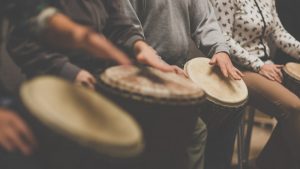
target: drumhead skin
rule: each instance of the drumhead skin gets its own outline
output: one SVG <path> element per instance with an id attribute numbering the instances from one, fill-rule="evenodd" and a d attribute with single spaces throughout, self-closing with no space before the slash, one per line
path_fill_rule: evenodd
<path id="1" fill-rule="evenodd" d="M 297 80 L 300 81 L 300 65 L 299 63 L 295 63 L 291 62 L 289 63 L 287 63 L 283 69 L 288 75 Z"/>
<path id="2" fill-rule="evenodd" d="M 143 149 L 143 143 L 141 130 L 135 121 L 125 112 L 105 98 L 94 91 L 78 86 L 73 85 L 63 80 L 53 77 L 40 77 L 24 83 L 21 88 L 20 95 L 21 100 L 30 113 L 48 127 L 58 133 L 94 150 L 95 150 L 105 155 L 121 158 L 132 157 L 140 154 Z"/>
<path id="3" fill-rule="evenodd" d="M 234 107 L 243 105 L 246 101 L 248 96 L 248 91 L 246 86 L 243 80 L 238 80 L 225 79 L 220 71 L 218 67 L 213 66 L 209 65 L 210 59 L 206 58 L 194 58 L 186 63 L 184 69 L 186 73 L 192 81 L 201 87 L 205 91 L 207 95 L 207 99 L 219 105 L 230 107 L 232 106 Z"/>
<path id="4" fill-rule="evenodd" d="M 100 75 L 100 79 L 107 85 L 113 88 L 120 90 L 124 92 L 130 93 L 131 96 L 135 94 L 141 96 L 140 100 L 148 98 L 150 100 L 159 102 L 164 101 L 175 104 L 183 104 L 189 102 L 193 100 L 202 101 L 205 96 L 205 92 L 200 88 L 194 84 L 188 79 L 172 73 L 163 72 L 159 70 L 153 68 L 147 67 L 148 71 L 152 73 L 149 75 L 138 68 L 134 66 L 115 66 L 107 69 Z"/>

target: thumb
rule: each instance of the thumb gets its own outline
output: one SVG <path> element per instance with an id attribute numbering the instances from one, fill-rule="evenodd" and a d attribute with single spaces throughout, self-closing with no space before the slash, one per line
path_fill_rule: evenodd
<path id="1" fill-rule="evenodd" d="M 209 64 L 211 65 L 215 65 L 217 61 L 216 57 L 214 57 L 210 60 Z"/>

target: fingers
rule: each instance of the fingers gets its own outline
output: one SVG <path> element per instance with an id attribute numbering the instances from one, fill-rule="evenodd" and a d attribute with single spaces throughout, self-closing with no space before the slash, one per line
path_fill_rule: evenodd
<path id="1" fill-rule="evenodd" d="M 37 147 L 37 142 L 35 137 L 34 136 L 34 135 L 25 122 L 23 122 L 23 120 L 17 116 L 14 117 L 14 121 L 15 122 L 11 123 L 11 127 L 14 129 L 24 137 L 25 140 L 26 138 L 27 143 L 31 145 L 30 146 L 34 148 Z"/>
<path id="2" fill-rule="evenodd" d="M 278 75 L 274 72 L 275 73 L 270 73 L 266 72 L 266 73 L 261 74 L 266 77 L 268 79 L 272 81 L 277 81 L 275 82 L 281 83 L 281 80 Z"/>
<path id="3" fill-rule="evenodd" d="M 274 74 L 273 77 L 274 78 L 276 82 L 281 83 L 282 83 L 282 81 L 278 74 Z"/>
<path id="4" fill-rule="evenodd" d="M 227 78 L 229 77 L 226 65 L 224 63 L 220 63 L 219 66 L 223 75 Z"/>
<path id="5" fill-rule="evenodd" d="M 215 65 L 217 63 L 217 59 L 218 58 L 214 57 L 210 60 L 209 64 L 211 65 Z"/>
<path id="6" fill-rule="evenodd" d="M 14 150 L 14 146 L 12 144 L 7 138 L 5 134 L 1 131 L 0 132 L 0 146 L 7 151 L 10 152 Z"/>
<path id="7" fill-rule="evenodd" d="M 171 66 L 173 67 L 175 73 L 181 76 L 183 76 L 187 78 L 188 77 L 183 70 L 179 67 L 175 65 Z"/>
<path id="8" fill-rule="evenodd" d="M 275 81 L 275 77 L 274 79 L 270 74 L 265 74 L 264 76 L 268 79 L 272 81 Z"/>
<path id="9" fill-rule="evenodd" d="M 95 87 L 93 83 L 92 84 L 90 80 L 85 80 L 87 81 L 82 81 L 80 85 L 86 87 L 90 89 L 95 90 Z"/>
<path id="10" fill-rule="evenodd" d="M 96 83 L 96 79 L 88 72 L 84 70 L 81 70 L 78 74 L 75 81 L 76 84 L 86 87 L 90 89 L 95 90 L 95 86 L 94 86 Z"/>
<path id="11" fill-rule="evenodd" d="M 236 70 L 238 70 L 231 65 L 227 65 L 229 64 L 226 65 L 227 69 L 228 72 L 230 77 L 231 77 L 235 80 L 241 80 L 241 77 Z"/>
<path id="12" fill-rule="evenodd" d="M 282 80 L 280 76 L 277 72 L 277 69 L 273 69 L 272 73 L 269 75 L 272 76 L 275 80 L 276 81 L 279 83 L 282 83 Z"/>
<path id="13" fill-rule="evenodd" d="M 21 151 L 22 154 L 26 155 L 30 155 L 32 153 L 32 149 L 30 145 L 23 140 L 21 135 L 15 130 L 11 127 L 7 127 L 5 131 L 4 129 L 4 134 L 5 134 L 7 139 L 14 147 L 16 149 L 20 151 Z"/>
<path id="14" fill-rule="evenodd" d="M 236 72 L 237 72 L 240 77 L 244 77 L 244 75 L 241 71 L 236 68 L 234 68 Z"/>
<path id="15" fill-rule="evenodd" d="M 282 82 L 283 77 L 283 73 L 282 73 L 281 69 L 275 69 L 275 71 L 279 76 Z"/>
<path id="16" fill-rule="evenodd" d="M 89 76 L 88 79 L 89 82 L 94 85 L 95 83 L 96 85 L 96 80 L 94 76 Z"/>

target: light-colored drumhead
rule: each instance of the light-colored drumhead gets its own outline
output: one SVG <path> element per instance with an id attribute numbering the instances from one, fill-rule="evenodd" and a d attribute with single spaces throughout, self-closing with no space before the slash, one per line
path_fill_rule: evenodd
<path id="1" fill-rule="evenodd" d="M 140 69 L 134 66 L 116 66 L 106 69 L 104 73 L 100 75 L 101 80 L 108 85 L 112 87 L 116 88 L 120 90 L 138 94 L 145 96 L 151 97 L 156 99 L 175 100 L 181 101 L 198 98 L 204 98 L 205 94 L 203 90 L 193 83 L 188 79 L 172 73 L 163 72 L 159 70 L 152 68 L 148 67 L 147 69 L 155 76 L 154 78 L 140 71 Z M 160 78 L 157 81 L 156 77 Z"/>
<path id="2" fill-rule="evenodd" d="M 247 99 L 248 95 L 248 91 L 245 83 L 241 80 L 238 81 L 229 79 L 225 79 L 221 73 L 218 67 L 212 66 L 209 63 L 210 60 L 207 58 L 195 58 L 186 63 L 184 69 L 187 74 L 191 80 L 201 87 L 206 93 L 209 100 L 215 102 L 213 103 L 219 104 L 225 106 L 238 106 L 244 103 Z"/>
<path id="3" fill-rule="evenodd" d="M 292 62 L 288 63 L 287 63 L 284 68 L 283 70 L 289 75 L 293 78 L 300 81 L 300 65 L 299 63 L 295 63 Z"/>
<path id="4" fill-rule="evenodd" d="M 63 80 L 53 77 L 39 77 L 28 82 L 23 85 L 22 84 L 20 96 L 23 103 L 30 113 L 51 129 L 69 138 L 103 154 L 115 157 L 131 157 L 139 154 L 143 148 L 142 136 L 141 131 L 136 122 L 125 112 L 100 95 L 93 91 L 77 86 L 75 86 Z"/>

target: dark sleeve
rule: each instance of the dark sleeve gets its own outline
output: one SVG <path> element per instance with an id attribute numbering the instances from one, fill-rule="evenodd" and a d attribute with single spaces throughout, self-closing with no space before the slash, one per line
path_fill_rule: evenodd
<path id="1" fill-rule="evenodd" d="M 59 76 L 69 80 L 74 80 L 80 70 L 80 68 L 72 64 L 69 60 L 67 56 L 61 53 L 55 52 L 52 49 L 48 48 L 37 40 L 30 36 L 23 35 L 23 32 L 17 29 L 15 29 L 10 36 L 7 47 L 10 55 L 15 62 L 29 78 L 34 76 L 47 74 Z"/>
<path id="2" fill-rule="evenodd" d="M 134 42 L 138 41 L 139 40 L 144 40 L 144 36 L 141 24 L 129 0 L 115 0 L 113 1 L 109 0 L 105 0 L 105 5 L 108 12 L 109 16 L 108 22 L 105 29 L 105 34 L 115 43 L 119 46 L 126 49 L 132 49 Z"/>
<path id="3" fill-rule="evenodd" d="M 11 21 L 15 24 L 25 24 L 26 21 L 30 18 L 35 16 L 43 10 L 49 3 L 45 0 L 21 0 L 23 1 L 17 0 L 6 0 L 10 2 L 5 2 L 4 0 L 2 7 L 5 9 L 0 9 L 4 11 L 4 15 L 8 16 L 10 20 Z"/>
<path id="4" fill-rule="evenodd" d="M 15 23 L 15 27 L 12 33 L 10 34 L 7 46 L 10 55 L 14 61 L 22 70 L 28 77 L 33 77 L 39 75 L 43 75 L 47 74 L 59 76 L 66 79 L 70 80 L 74 80 L 80 70 L 80 68 L 70 62 L 68 56 L 55 50 L 49 48 L 44 44 L 38 41 L 37 39 L 38 33 L 33 29 L 39 25 L 34 23 L 36 19 L 35 17 L 46 11 L 49 4 L 63 10 L 62 5 L 62 1 L 52 0 L 50 4 L 50 0 L 25 0 L 31 2 L 32 8 L 27 7 L 27 9 L 31 9 L 35 11 L 34 13 L 28 14 L 26 18 L 24 18 L 22 22 Z M 34 1 L 37 4 L 33 4 Z"/>

